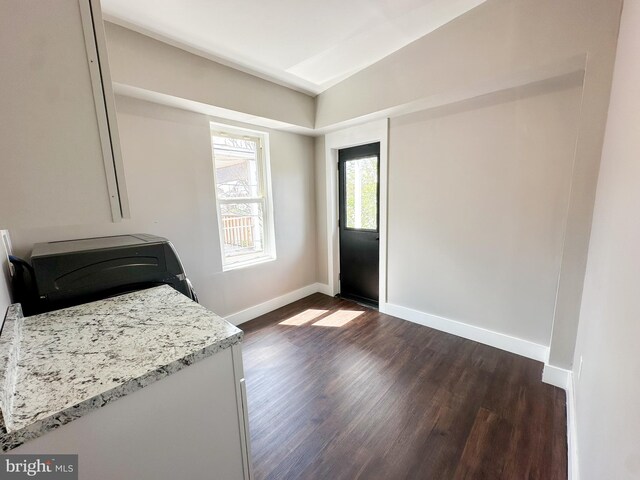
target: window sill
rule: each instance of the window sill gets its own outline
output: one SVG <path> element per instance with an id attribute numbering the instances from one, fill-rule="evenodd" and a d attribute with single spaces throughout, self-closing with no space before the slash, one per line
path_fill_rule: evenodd
<path id="1" fill-rule="evenodd" d="M 269 255 L 267 256 L 262 256 L 255 258 L 250 259 L 243 261 L 239 261 L 231 264 L 223 265 L 223 272 L 245 268 L 266 263 L 276 260 L 276 255 Z"/>

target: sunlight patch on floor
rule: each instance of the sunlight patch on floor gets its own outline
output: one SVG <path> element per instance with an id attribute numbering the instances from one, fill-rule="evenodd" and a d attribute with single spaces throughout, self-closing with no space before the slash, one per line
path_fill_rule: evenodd
<path id="1" fill-rule="evenodd" d="M 299 326 L 311 321 L 327 313 L 328 310 L 309 309 L 302 312 L 279 323 L 280 325 L 291 326 Z"/>
<path id="2" fill-rule="evenodd" d="M 312 324 L 313 326 L 334 327 L 341 327 L 345 325 L 356 318 L 366 312 L 363 311 L 359 311 L 339 310 L 327 316 Z"/>

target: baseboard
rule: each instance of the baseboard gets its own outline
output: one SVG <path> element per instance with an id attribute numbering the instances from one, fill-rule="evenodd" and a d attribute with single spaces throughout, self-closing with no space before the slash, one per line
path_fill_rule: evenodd
<path id="1" fill-rule="evenodd" d="M 568 460 L 568 480 L 579 480 L 580 478 L 579 472 L 578 453 L 577 420 L 576 416 L 575 389 L 573 373 L 569 372 L 567 383 L 566 395 L 567 411 L 567 438 Z"/>
<path id="2" fill-rule="evenodd" d="M 564 389 L 566 393 L 567 444 L 568 480 L 579 480 L 577 437 L 576 419 L 575 390 L 573 375 L 572 371 L 560 368 L 547 363 L 543 368 L 542 382 Z"/>
<path id="3" fill-rule="evenodd" d="M 568 391 L 569 385 L 569 380 L 571 375 L 571 371 L 551 365 L 547 363 L 543 367 L 542 382 L 561 388 L 566 391 Z"/>
<path id="4" fill-rule="evenodd" d="M 314 293 L 324 293 L 329 291 L 329 285 L 319 283 L 315 283 L 296 290 L 243 310 L 226 316 L 225 319 L 234 325 L 239 325 L 253 319 L 308 296 Z"/>
<path id="5" fill-rule="evenodd" d="M 318 286 L 318 292 L 330 296 L 334 296 L 333 292 L 331 290 L 329 284 L 319 283 L 314 284 Z"/>
<path id="6" fill-rule="evenodd" d="M 389 303 L 380 304 L 380 311 L 389 315 L 393 316 L 425 326 L 484 344 L 542 362 L 546 360 L 548 353 L 548 347 L 525 340 L 457 321 Z"/>

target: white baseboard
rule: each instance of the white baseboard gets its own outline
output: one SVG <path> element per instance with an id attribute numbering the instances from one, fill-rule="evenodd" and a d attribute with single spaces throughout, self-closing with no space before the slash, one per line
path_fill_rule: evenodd
<path id="1" fill-rule="evenodd" d="M 319 293 L 322 293 L 329 296 L 334 296 L 334 294 L 331 290 L 329 285 L 327 284 L 319 283 L 314 284 L 317 285 L 319 289 L 318 290 Z"/>
<path id="2" fill-rule="evenodd" d="M 568 480 L 579 480 L 578 452 L 577 443 L 576 411 L 575 396 L 575 389 L 572 371 L 551 365 L 547 363 L 544 367 L 542 379 L 543 382 L 563 389 L 566 393 L 567 444 Z"/>
<path id="3" fill-rule="evenodd" d="M 548 354 L 548 347 L 543 345 L 464 323 L 389 303 L 380 304 L 380 311 L 387 314 L 422 325 L 494 347 L 532 359 L 544 362 Z"/>
<path id="4" fill-rule="evenodd" d="M 234 325 L 239 325 L 250 320 L 301 299 L 314 293 L 324 293 L 329 291 L 329 285 L 318 283 L 314 283 L 259 304 L 238 312 L 225 316 L 226 320 Z"/>
<path id="5" fill-rule="evenodd" d="M 551 365 L 546 363 L 543 370 L 542 379 L 543 382 L 564 389 L 562 390 L 568 391 L 569 381 L 571 375 L 571 371 Z"/>
<path id="6" fill-rule="evenodd" d="M 568 480 L 579 480 L 578 446 L 576 413 L 575 390 L 574 380 L 572 372 L 569 372 L 567 383 L 566 395 L 567 399 L 567 436 L 568 458 Z"/>

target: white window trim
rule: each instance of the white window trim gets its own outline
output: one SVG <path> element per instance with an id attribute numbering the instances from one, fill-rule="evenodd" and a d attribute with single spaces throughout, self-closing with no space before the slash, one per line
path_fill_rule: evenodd
<path id="1" fill-rule="evenodd" d="M 238 137 L 248 137 L 258 141 L 261 161 L 259 159 L 259 180 L 262 184 L 263 198 L 259 200 L 263 205 L 264 251 L 262 253 L 246 254 L 243 259 L 229 263 L 224 253 L 224 235 L 222 218 L 220 206 L 223 203 L 231 203 L 232 201 L 218 199 L 215 159 L 213 152 L 213 147 L 211 147 L 213 171 L 213 180 L 220 245 L 220 255 L 223 272 L 252 266 L 276 260 L 276 249 L 274 219 L 273 200 L 271 181 L 269 134 L 265 132 L 247 129 L 218 123 L 210 122 L 210 135 L 214 135 Z M 251 197 L 243 200 L 252 200 Z"/>

